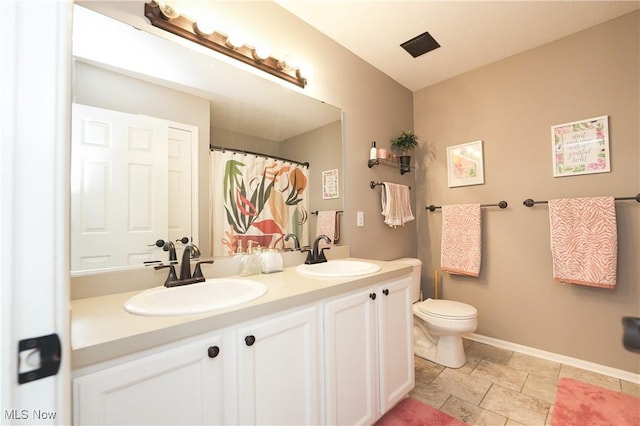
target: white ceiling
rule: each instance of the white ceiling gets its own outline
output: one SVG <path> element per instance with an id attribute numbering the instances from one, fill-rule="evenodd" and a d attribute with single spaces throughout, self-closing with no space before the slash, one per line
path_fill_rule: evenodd
<path id="1" fill-rule="evenodd" d="M 638 9 L 640 1 L 474 1 L 340 0 L 276 0 L 277 3 L 351 51 L 410 90 L 415 91 L 483 66 L 574 33 Z M 442 46 L 415 59 L 399 45 L 427 30 Z"/>

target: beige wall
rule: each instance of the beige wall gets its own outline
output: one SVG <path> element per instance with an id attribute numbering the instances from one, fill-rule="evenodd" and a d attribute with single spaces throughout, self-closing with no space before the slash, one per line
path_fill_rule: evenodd
<path id="1" fill-rule="evenodd" d="M 551 274 L 548 210 L 545 204 L 527 208 L 522 205 L 524 199 L 546 200 L 556 198 L 609 195 L 616 196 L 635 196 L 640 190 L 640 117 L 639 16 L 636 12 L 574 35 L 416 92 L 414 98 L 415 131 L 428 142 L 421 152 L 426 173 L 419 173 L 417 206 L 465 203 L 494 203 L 503 199 L 509 201 L 509 209 L 483 208 L 483 258 L 480 278 L 442 275 L 443 297 L 469 303 L 477 307 L 479 314 L 479 334 L 638 373 L 638 355 L 625 351 L 622 345 L 621 317 L 625 315 L 640 316 L 640 205 L 633 201 L 616 202 L 618 229 L 618 283 L 613 290 L 555 283 Z M 550 126 L 603 115 L 609 115 L 611 173 L 553 178 Z M 475 140 L 484 140 L 485 185 L 447 188 L 446 147 Z M 418 253 L 423 262 L 423 289 L 428 296 L 433 293 L 433 270 L 439 267 L 441 228 L 441 213 L 422 211 L 418 223 Z"/>

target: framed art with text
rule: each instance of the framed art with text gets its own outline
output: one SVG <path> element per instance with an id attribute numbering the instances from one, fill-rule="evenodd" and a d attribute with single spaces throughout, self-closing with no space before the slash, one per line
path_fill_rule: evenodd
<path id="1" fill-rule="evenodd" d="M 551 130 L 553 154 L 553 176 L 557 177 L 575 175 L 610 172 L 609 136 L 608 131 L 608 116 L 603 116 L 552 126 Z"/>

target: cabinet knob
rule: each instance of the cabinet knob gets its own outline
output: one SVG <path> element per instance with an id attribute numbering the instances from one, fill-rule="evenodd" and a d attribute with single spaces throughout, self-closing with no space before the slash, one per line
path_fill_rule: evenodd
<path id="1" fill-rule="evenodd" d="M 382 293 L 386 296 L 390 295 L 389 294 L 389 290 L 387 289 L 383 289 Z"/>
<path id="2" fill-rule="evenodd" d="M 376 293 L 370 293 L 369 297 L 373 300 L 375 300 L 377 296 L 376 297 Z"/>
<path id="3" fill-rule="evenodd" d="M 255 336 L 251 335 L 247 336 L 246 335 L 245 339 L 244 339 L 247 346 L 252 346 L 255 342 Z"/>
<path id="4" fill-rule="evenodd" d="M 210 346 L 207 351 L 208 355 L 209 358 L 213 358 L 217 357 L 220 351 L 220 348 L 217 346 Z"/>

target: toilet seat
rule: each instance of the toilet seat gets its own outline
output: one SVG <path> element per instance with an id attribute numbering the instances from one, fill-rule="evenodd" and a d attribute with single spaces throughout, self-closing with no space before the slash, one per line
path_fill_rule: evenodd
<path id="1" fill-rule="evenodd" d="M 477 317 L 477 309 L 470 305 L 460 302 L 448 300 L 436 299 L 427 299 L 422 302 L 416 304 L 419 311 L 427 315 L 437 318 L 453 320 L 459 320 L 472 319 Z"/>

